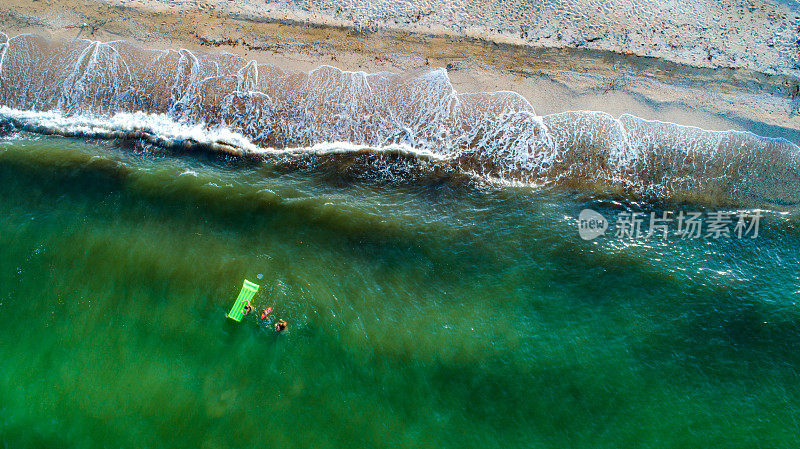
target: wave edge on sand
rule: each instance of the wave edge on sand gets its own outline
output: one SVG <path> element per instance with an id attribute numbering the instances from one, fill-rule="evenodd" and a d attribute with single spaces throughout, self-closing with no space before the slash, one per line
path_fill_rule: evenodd
<path id="1" fill-rule="evenodd" d="M 35 35 L 19 35 L 0 44 L 0 117 L 17 128 L 46 133 L 108 138 L 141 138 L 161 146 L 198 144 L 235 154 L 254 153 L 356 151 L 367 148 L 403 153 L 418 158 L 445 161 L 453 170 L 532 185 L 603 186 L 633 194 L 663 198 L 688 193 L 737 201 L 789 205 L 800 204 L 800 149 L 792 142 L 735 131 L 710 131 L 665 122 L 649 121 L 625 113 L 618 118 L 602 112 L 574 111 L 538 116 L 529 102 L 515 92 L 457 93 L 444 69 L 433 69 L 411 74 L 351 72 L 324 65 L 308 72 L 292 72 L 227 53 L 212 54 L 183 50 L 149 50 L 121 41 L 105 43 L 86 40 L 51 41 Z"/>

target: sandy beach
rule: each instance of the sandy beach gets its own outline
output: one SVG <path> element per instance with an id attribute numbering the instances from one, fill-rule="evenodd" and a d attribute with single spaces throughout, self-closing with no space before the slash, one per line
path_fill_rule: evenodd
<path id="1" fill-rule="evenodd" d="M 80 1 L 12 0 L 0 7 L 0 29 L 10 37 L 22 33 L 35 33 L 52 38 L 80 38 L 103 41 L 126 40 L 151 48 L 182 48 L 212 52 L 228 52 L 288 70 L 307 71 L 325 64 L 352 71 L 414 73 L 430 67 L 445 67 L 455 89 L 460 92 L 513 90 L 526 97 L 540 115 L 572 110 L 597 110 L 617 116 L 626 112 L 644 118 L 716 130 L 736 129 L 800 142 L 800 125 L 795 35 L 797 17 L 787 5 L 765 3 L 748 12 L 730 2 L 710 2 L 718 5 L 705 11 L 710 17 L 725 11 L 725 20 L 672 17 L 656 24 L 666 37 L 642 36 L 618 46 L 619 27 L 639 19 L 629 17 L 610 25 L 613 14 L 598 14 L 577 33 L 565 28 L 560 32 L 587 37 L 588 30 L 603 30 L 604 39 L 555 39 L 543 36 L 546 27 L 527 31 L 526 38 L 512 37 L 504 31 L 486 34 L 476 25 L 481 5 L 473 3 L 469 10 L 425 15 L 418 20 L 400 20 L 413 16 L 407 8 L 394 9 L 395 17 L 375 16 L 366 2 L 338 8 L 327 4 L 272 2 L 263 7 L 247 2 Z M 706 23 L 728 31 L 708 29 L 702 35 L 709 39 L 695 39 L 696 23 Z M 593 2 L 588 2 L 585 9 L 575 6 L 562 20 L 588 14 Z M 656 3 L 646 3 L 639 17 L 654 18 Z M 703 44 L 718 57 L 702 58 L 696 55 Z M 683 42 L 683 50 L 664 50 L 665 42 Z M 697 44 L 691 51 L 686 49 L 691 41 Z M 625 10 L 621 2 L 613 11 Z"/>

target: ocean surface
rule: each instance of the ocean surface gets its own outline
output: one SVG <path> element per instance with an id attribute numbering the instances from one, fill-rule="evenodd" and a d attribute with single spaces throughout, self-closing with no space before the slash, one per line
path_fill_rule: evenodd
<path id="1" fill-rule="evenodd" d="M 145 50 L 124 43 L 54 42 L 23 35 L 0 43 L 0 400 L 0 440 L 3 448 L 260 448 L 264 447 L 597 448 L 644 447 L 796 448 L 800 433 L 800 154 L 796 143 L 736 131 L 720 132 L 583 111 L 541 117 L 516 93 L 456 94 L 442 69 L 412 76 L 342 71 L 331 67 L 294 75 L 228 55 Z M 238 324 L 225 317 L 246 278 L 261 285 L 255 308 L 274 307 L 267 321 L 251 315 Z M 625 232 L 624 219 L 639 216 L 646 231 L 657 217 L 671 217 L 666 235 Z M 581 217 L 588 211 L 609 223 L 605 233 L 587 241 Z M 684 216 L 702 217 L 704 227 L 698 236 L 676 234 Z M 277 318 L 290 323 L 282 335 L 271 330 Z"/>
<path id="2" fill-rule="evenodd" d="M 611 233 L 588 242 L 579 238 L 577 216 L 586 207 L 610 217 L 623 210 L 664 211 L 658 205 L 581 192 L 490 184 L 464 178 L 426 176 L 404 179 L 391 172 L 396 156 L 377 162 L 374 155 L 332 157 L 325 161 L 248 160 L 215 154 L 144 150 L 119 142 L 22 133 L 6 136 L 0 143 L 0 439 L 9 448 L 57 448 L 386 447 L 721 447 L 796 448 L 800 411 L 800 276 L 800 216 L 795 212 L 765 210 L 757 238 L 617 238 Z M 269 322 L 250 315 L 238 325 L 225 317 L 245 277 L 263 286 L 254 301 L 258 309 L 269 306 L 290 325 L 287 333 L 274 334 Z M 683 204 L 675 208 L 706 211 L 703 205 Z"/>

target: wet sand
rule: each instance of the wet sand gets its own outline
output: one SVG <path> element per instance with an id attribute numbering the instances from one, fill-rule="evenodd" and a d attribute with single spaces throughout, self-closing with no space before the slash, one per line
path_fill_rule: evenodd
<path id="1" fill-rule="evenodd" d="M 700 67 L 658 58 L 589 48 L 584 45 L 560 46 L 534 46 L 445 32 L 433 26 L 426 34 L 418 25 L 413 33 L 396 27 L 348 26 L 346 22 L 325 25 L 323 19 L 300 21 L 296 15 L 270 9 L 258 17 L 244 6 L 237 8 L 218 3 L 136 1 L 126 2 L 11 0 L 0 6 L 0 30 L 11 36 L 31 32 L 54 38 L 81 38 L 104 41 L 127 40 L 152 48 L 179 48 L 215 52 L 225 51 L 290 70 L 309 70 L 324 64 L 351 71 L 415 73 L 430 67 L 446 67 L 455 89 L 461 92 L 511 90 L 524 95 L 541 115 L 570 110 L 600 110 L 616 116 L 626 112 L 646 119 L 666 121 L 716 130 L 736 129 L 800 142 L 800 128 L 798 80 L 790 71 L 781 74 L 741 67 Z"/>

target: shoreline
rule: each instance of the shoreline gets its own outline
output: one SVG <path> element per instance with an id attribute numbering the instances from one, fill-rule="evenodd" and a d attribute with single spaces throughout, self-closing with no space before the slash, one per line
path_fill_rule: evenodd
<path id="1" fill-rule="evenodd" d="M 93 1 L 79 2 L 68 0 L 69 10 L 51 0 L 11 0 L 9 5 L 0 8 L 0 30 L 10 35 L 32 33 L 55 39 L 80 38 L 103 41 L 126 40 L 151 49 L 183 48 L 208 52 L 227 52 L 292 71 L 308 71 L 324 64 L 350 71 L 412 73 L 431 67 L 445 67 L 454 87 L 459 92 L 514 91 L 526 98 L 539 115 L 575 110 L 592 110 L 606 112 L 616 117 L 626 113 L 650 120 L 656 120 L 720 131 L 731 129 L 750 132 L 767 137 L 783 137 L 795 143 L 800 142 L 800 90 L 797 79 L 786 75 L 772 75 L 741 68 L 708 68 L 689 66 L 658 58 L 584 48 L 539 48 L 493 42 L 470 37 L 411 33 L 387 30 L 360 30 L 337 26 L 295 23 L 288 19 L 277 21 L 264 17 L 232 15 L 209 8 L 198 8 L 189 24 L 184 15 L 172 12 L 160 2 L 149 0 L 126 6 Z"/>

